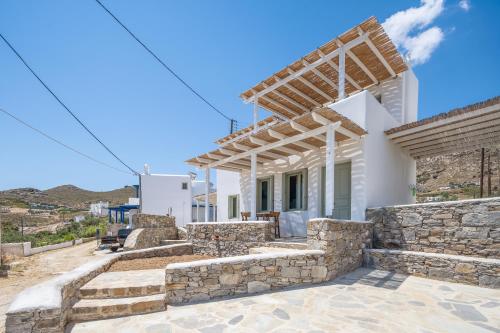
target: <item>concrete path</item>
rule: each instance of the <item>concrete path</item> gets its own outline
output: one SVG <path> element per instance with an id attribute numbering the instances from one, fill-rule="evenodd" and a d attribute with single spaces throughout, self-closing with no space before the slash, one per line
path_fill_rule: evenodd
<path id="1" fill-rule="evenodd" d="M 438 332 L 462 332 L 466 333 L 481 332 L 500 332 L 500 290 L 495 290 L 412 277 L 408 277 L 386 272 L 360 269 L 344 277 L 323 285 L 205 303 L 181 306 L 168 306 L 167 311 L 149 314 L 82 323 L 67 327 L 67 333 L 114 332 L 200 332 L 204 333 L 223 332 L 273 332 L 277 333 L 312 332 L 415 332 L 423 333 Z"/>
<path id="2" fill-rule="evenodd" d="M 22 290 L 49 279 L 55 276 L 71 270 L 95 258 L 93 252 L 97 246 L 94 241 L 72 247 L 46 252 L 28 257 L 18 259 L 13 269 L 9 273 L 8 279 L 0 278 L 0 332 L 4 332 L 5 314 L 10 304 L 18 293 Z"/>

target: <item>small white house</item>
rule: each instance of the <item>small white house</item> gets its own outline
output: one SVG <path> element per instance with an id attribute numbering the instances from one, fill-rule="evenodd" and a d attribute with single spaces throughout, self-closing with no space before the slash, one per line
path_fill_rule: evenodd
<path id="1" fill-rule="evenodd" d="M 140 213 L 156 215 L 168 215 L 175 216 L 177 225 L 182 226 L 192 221 L 192 194 L 191 175 L 143 174 L 142 174 L 140 177 Z"/>
<path id="2" fill-rule="evenodd" d="M 478 131 L 488 124 L 486 119 L 494 117 L 493 112 L 500 112 L 496 99 L 428 119 L 417 121 L 418 103 L 418 80 L 376 19 L 372 17 L 267 78 L 241 94 L 244 103 L 253 103 L 253 125 L 218 140 L 217 149 L 190 159 L 187 163 L 205 170 L 208 177 L 211 168 L 217 168 L 217 204 L 219 221 L 240 220 L 242 211 L 248 213 L 251 219 L 256 219 L 260 213 L 280 212 L 281 236 L 305 236 L 307 220 L 313 218 L 328 216 L 340 219 L 364 220 L 367 207 L 415 203 L 414 191 L 416 180 L 416 158 L 489 144 L 496 141 L 478 135 Z M 262 108 L 272 115 L 258 122 L 258 113 Z"/>
<path id="3" fill-rule="evenodd" d="M 90 206 L 90 214 L 91 216 L 100 217 L 104 217 L 108 215 L 108 212 L 109 202 L 106 202 L 100 201 L 96 203 L 92 203 Z"/>

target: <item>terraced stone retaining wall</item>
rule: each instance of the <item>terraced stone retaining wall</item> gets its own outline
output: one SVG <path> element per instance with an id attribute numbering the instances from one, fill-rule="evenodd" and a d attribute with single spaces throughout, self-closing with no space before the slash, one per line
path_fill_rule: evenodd
<path id="1" fill-rule="evenodd" d="M 166 291 L 168 304 L 176 304 L 197 301 L 203 301 L 222 296 L 228 296 L 267 291 L 288 286 L 309 283 L 318 283 L 326 280 L 327 272 L 323 260 L 324 251 L 306 250 L 298 250 L 280 253 L 248 255 L 191 262 L 169 264 L 166 269 Z"/>
<path id="2" fill-rule="evenodd" d="M 42 333 L 62 333 L 68 320 L 72 304 L 77 300 L 77 294 L 79 289 L 90 280 L 109 269 L 112 264 L 118 260 L 124 260 L 160 256 L 192 254 L 191 244 L 180 244 L 120 253 L 108 255 L 81 266 L 76 269 L 45 282 L 24 290 L 17 296 L 7 311 L 5 325 L 6 333 L 19 333 L 23 332 Z"/>
<path id="3" fill-rule="evenodd" d="M 500 259 L 500 198 L 492 198 L 490 199 L 467 200 L 448 202 L 419 204 L 366 209 L 366 218 L 374 223 L 374 237 L 375 247 L 384 248 L 392 248 L 404 250 L 463 255 Z"/>
<path id="4" fill-rule="evenodd" d="M 370 222 L 363 222 L 342 220 L 324 219 L 313 219 L 308 221 L 307 228 L 307 239 L 308 249 L 321 250 L 325 252 L 325 264 L 328 271 L 327 279 L 332 279 L 340 275 L 345 274 L 358 268 L 363 264 L 363 249 L 371 247 L 372 233 L 373 224 Z"/>
<path id="5" fill-rule="evenodd" d="M 144 214 L 141 213 L 133 215 L 133 225 L 134 229 L 130 235 L 126 239 L 124 246 L 125 250 L 132 250 L 141 249 L 160 246 L 162 240 L 176 240 L 178 237 L 178 230 L 175 224 L 175 217 L 171 216 L 154 215 Z"/>
<path id="6" fill-rule="evenodd" d="M 234 222 L 214 222 L 190 223 L 186 225 L 188 241 L 193 244 L 193 253 L 221 257 L 244 255 L 248 254 L 248 248 L 261 246 L 266 242 L 274 239 L 274 233 L 272 229 L 272 222 L 262 221 L 238 221 Z"/>
<path id="7" fill-rule="evenodd" d="M 365 266 L 383 270 L 433 279 L 475 285 L 482 287 L 493 288 L 500 288 L 500 260 L 484 258 L 420 252 L 382 249 L 367 249 L 365 252 Z"/>

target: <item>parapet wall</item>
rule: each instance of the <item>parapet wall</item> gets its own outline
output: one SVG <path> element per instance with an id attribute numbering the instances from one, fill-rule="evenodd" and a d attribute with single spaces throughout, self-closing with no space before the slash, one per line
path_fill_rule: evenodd
<path id="1" fill-rule="evenodd" d="M 366 218 L 374 223 L 374 239 L 375 247 L 399 249 L 403 250 L 463 255 L 490 258 L 500 258 L 500 198 L 492 198 L 490 199 L 467 200 L 448 202 L 407 205 L 366 209 Z"/>
<path id="2" fill-rule="evenodd" d="M 186 225 L 188 241 L 192 243 L 194 253 L 220 257 L 224 257 L 242 255 L 248 254 L 248 248 L 261 246 L 266 242 L 274 239 L 274 234 L 272 230 L 272 223 L 264 221 L 239 221 L 237 222 L 214 222 L 190 223 Z"/>
<path id="3" fill-rule="evenodd" d="M 319 218 L 308 221 L 307 228 L 307 239 L 308 249 L 313 250 L 321 250 L 325 252 L 325 264 L 328 271 L 327 279 L 332 279 L 338 276 L 345 274 L 358 268 L 363 264 L 363 249 L 371 247 L 372 231 L 373 224 L 370 222 L 363 222 L 343 220 L 323 219 Z"/>
<path id="4" fill-rule="evenodd" d="M 162 240 L 176 240 L 178 236 L 177 228 L 175 224 L 175 217 L 169 216 L 155 215 L 143 214 L 141 213 L 133 215 L 133 225 L 134 229 L 130 235 L 126 239 L 124 246 L 125 250 L 137 249 L 141 249 L 160 246 Z"/>
<path id="5" fill-rule="evenodd" d="M 168 304 L 176 304 L 194 301 L 203 301 L 218 297 L 268 291 L 274 289 L 306 283 L 317 283 L 325 281 L 327 273 L 323 261 L 323 251 L 298 250 L 280 253 L 248 255 L 191 262 L 169 264 L 166 269 L 166 291 Z"/>

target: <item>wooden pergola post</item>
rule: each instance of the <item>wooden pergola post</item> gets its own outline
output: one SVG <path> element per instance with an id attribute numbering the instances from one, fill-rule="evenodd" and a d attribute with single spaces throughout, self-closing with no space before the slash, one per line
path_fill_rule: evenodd
<path id="1" fill-rule="evenodd" d="M 333 124 L 328 126 L 327 131 L 326 150 L 326 154 L 325 193 L 325 214 L 328 216 L 333 216 L 334 208 L 334 193 L 335 153 L 335 127 Z"/>
<path id="2" fill-rule="evenodd" d="M 205 215 L 205 222 L 209 222 L 209 201 L 210 181 L 210 168 L 206 168 L 205 171 Z"/>
<path id="3" fill-rule="evenodd" d="M 256 177 L 257 161 L 257 154 L 253 153 L 249 156 L 251 157 L 250 182 L 250 190 L 251 188 L 250 195 L 250 212 L 250 216 L 251 220 L 256 220 L 256 214 L 257 204 L 256 199 L 257 193 L 256 189 L 257 183 Z"/>

